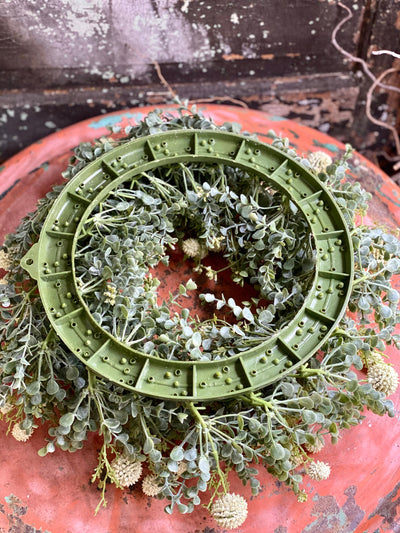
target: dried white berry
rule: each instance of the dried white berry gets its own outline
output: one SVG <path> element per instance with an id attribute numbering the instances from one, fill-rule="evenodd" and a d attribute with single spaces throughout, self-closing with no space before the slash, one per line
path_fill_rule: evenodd
<path id="1" fill-rule="evenodd" d="M 373 365 L 376 364 L 385 363 L 385 361 L 382 354 L 376 351 L 370 351 L 372 352 L 368 352 L 365 356 L 366 362 L 368 367 Z"/>
<path id="2" fill-rule="evenodd" d="M 307 157 L 310 163 L 312 168 L 316 173 L 325 172 L 327 167 L 332 164 L 332 159 L 329 155 L 321 151 L 317 151 L 312 153 Z"/>
<path id="3" fill-rule="evenodd" d="M 308 474 L 310 478 L 319 481 L 324 480 L 328 478 L 330 474 L 330 467 L 328 463 L 325 463 L 321 461 L 315 461 L 317 462 L 312 462 L 306 469 Z"/>
<path id="4" fill-rule="evenodd" d="M 12 436 L 18 441 L 22 442 L 26 442 L 31 436 L 33 432 L 33 430 L 32 429 L 27 431 L 26 430 L 22 428 L 20 423 L 18 423 L 13 426 L 12 431 Z"/>
<path id="5" fill-rule="evenodd" d="M 114 459 L 111 463 L 111 467 L 115 478 L 119 484 L 123 487 L 127 487 L 134 484 L 139 480 L 142 473 L 142 463 L 139 461 L 132 461 L 128 458 L 122 455 Z"/>
<path id="6" fill-rule="evenodd" d="M 316 437 L 315 439 L 315 443 L 313 444 L 307 443 L 305 446 L 306 450 L 311 453 L 317 453 L 321 451 L 324 448 L 325 444 L 325 443 L 322 437 Z"/>
<path id="7" fill-rule="evenodd" d="M 14 406 L 11 404 L 7 402 L 0 408 L 0 413 L 4 415 L 8 413 L 12 410 Z"/>
<path id="8" fill-rule="evenodd" d="M 104 296 L 106 296 L 105 303 L 108 303 L 113 306 L 116 302 L 117 288 L 109 284 L 107 284 L 107 289 L 104 293 Z"/>
<path id="9" fill-rule="evenodd" d="M 8 254 L 5 253 L 4 250 L 0 250 L 0 268 L 4 269 L 5 270 L 9 270 L 12 264 L 12 262 L 9 257 Z"/>
<path id="10" fill-rule="evenodd" d="M 198 240 L 193 238 L 189 238 L 182 242 L 182 250 L 187 257 L 197 258 L 202 259 L 207 255 L 207 251 L 201 244 Z"/>
<path id="11" fill-rule="evenodd" d="M 387 396 L 393 394 L 396 390 L 399 384 L 399 377 L 396 371 L 392 366 L 384 362 L 380 362 L 369 367 L 367 375 L 368 381 L 377 391 L 382 392 Z"/>
<path id="12" fill-rule="evenodd" d="M 148 475 L 143 479 L 142 484 L 142 490 L 145 495 L 154 497 L 155 496 L 161 492 L 162 488 L 158 485 L 157 481 L 157 477 L 158 476 L 150 474 L 152 475 Z"/>
<path id="13" fill-rule="evenodd" d="M 304 456 L 298 448 L 294 448 L 296 449 L 291 450 L 290 461 L 293 463 L 294 467 L 297 467 L 304 463 Z"/>
<path id="14" fill-rule="evenodd" d="M 300 491 L 297 495 L 297 500 L 300 504 L 301 503 L 307 502 L 308 498 L 307 494 L 303 491 Z"/>
<path id="15" fill-rule="evenodd" d="M 232 493 L 227 493 L 220 498 L 213 504 L 210 512 L 218 526 L 227 529 L 233 529 L 243 524 L 247 516 L 247 501 L 242 496 Z"/>

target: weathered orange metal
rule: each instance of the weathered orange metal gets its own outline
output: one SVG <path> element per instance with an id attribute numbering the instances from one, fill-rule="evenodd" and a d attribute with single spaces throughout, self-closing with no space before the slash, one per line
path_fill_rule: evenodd
<path id="1" fill-rule="evenodd" d="M 107 491 L 108 507 L 93 515 L 100 495 L 89 481 L 95 466 L 100 439 L 93 434 L 84 448 L 74 455 L 59 451 L 42 458 L 37 455 L 37 450 L 42 447 L 47 431 L 46 426 L 38 428 L 28 442 L 21 443 L 6 435 L 7 426 L 3 421 L 0 425 L 0 532 L 103 533 L 147 533 L 150 529 L 164 533 L 215 533 L 219 531 L 204 509 L 196 509 L 192 515 L 164 514 L 164 502 L 144 496 L 139 486 L 124 491 L 111 487 Z M 328 445 L 318 455 L 318 459 L 329 462 L 332 469 L 331 477 L 323 482 L 305 481 L 305 489 L 309 496 L 308 503 L 299 504 L 294 494 L 261 468 L 262 493 L 253 499 L 249 486 L 245 487 L 232 475 L 231 491 L 243 494 L 249 501 L 249 516 L 240 531 L 248 533 L 378 533 L 400 531 L 400 428 L 399 417 L 391 419 L 367 413 L 363 424 L 345 432 L 336 446 Z M 19 221 L 54 184 L 62 182 L 61 173 L 68 163 L 71 148 L 82 142 L 107 134 L 106 126 L 133 123 L 148 113 L 152 108 L 138 108 L 86 120 L 56 133 L 24 150 L 4 164 L 0 173 L 0 242 L 6 233 L 15 229 Z M 239 108 L 208 105 L 200 108 L 220 124 L 226 121 L 240 122 L 245 130 L 257 133 L 260 139 L 269 142 L 268 132 L 271 128 L 279 135 L 287 136 L 298 151 L 306 153 L 321 150 L 334 157 L 343 149 L 343 145 L 326 135 L 293 122 L 254 111 Z M 373 193 L 369 220 L 374 223 L 386 224 L 397 228 L 400 224 L 400 191 L 385 174 L 356 153 L 352 175 Z M 387 350 L 395 367 L 400 371 L 400 362 L 395 350 Z M 400 392 L 392 396 L 397 410 L 400 405 Z M 174 107 L 164 106 L 165 110 L 172 111 Z"/>

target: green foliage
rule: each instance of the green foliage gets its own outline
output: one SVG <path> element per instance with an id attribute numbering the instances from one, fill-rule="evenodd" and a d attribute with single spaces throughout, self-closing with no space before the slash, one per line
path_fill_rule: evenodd
<path id="1" fill-rule="evenodd" d="M 393 403 L 364 380 L 360 370 L 389 345 L 400 345 L 395 329 L 399 322 L 398 293 L 392 286 L 392 277 L 400 272 L 400 242 L 384 229 L 355 224 L 354 214 L 365 212 L 369 197 L 359 184 L 344 181 L 350 151 L 320 174 L 341 207 L 353 236 L 356 267 L 348 314 L 325 344 L 320 355 L 296 371 L 255 394 L 242 394 L 231 400 L 210 402 L 199 408 L 188 402 L 167 402 L 138 395 L 91 373 L 54 335 L 33 281 L 18 263 L 37 238 L 45 218 L 60 189 L 56 187 L 3 243 L 11 265 L 0 291 L 0 364 L 1 370 L 0 407 L 12 406 L 4 416 L 10 425 L 21 422 L 25 431 L 34 428 L 41 421 L 49 421 L 48 442 L 38 453 L 43 456 L 58 448 L 72 452 L 82 448 L 89 432 L 98 431 L 104 441 L 95 475 L 104 493 L 107 480 L 116 482 L 110 465 L 111 457 L 123 453 L 135 460 L 146 462 L 162 490 L 158 496 L 169 501 L 165 511 L 191 512 L 201 501 L 201 493 L 211 487 L 213 497 L 228 490 L 227 474 L 233 470 L 255 495 L 259 489 L 257 462 L 303 497 L 297 459 L 308 460 L 305 448 L 324 436 L 337 443 L 342 430 L 361 423 L 366 408 L 377 414 L 394 416 Z M 76 269 L 81 291 L 95 319 L 116 338 L 157 357 L 172 359 L 214 359 L 226 357 L 261 341 L 278 330 L 297 312 L 313 278 L 315 252 L 309 243 L 307 224 L 285 197 L 237 169 L 212 165 L 175 165 L 167 170 L 145 174 L 131 189 L 124 184 L 105 199 L 100 209 L 87 221 L 85 235 L 78 242 Z M 189 238 L 198 239 L 202 249 L 223 254 L 232 272 L 233 282 L 241 285 L 245 280 L 258 287 L 261 297 L 248 303 L 205 292 L 203 301 L 227 312 L 233 321 L 199 321 L 178 303 L 198 288 L 191 279 L 166 301 L 157 303 L 158 280 L 148 272 L 161 261 L 168 265 L 168 250 Z M 64 176 L 70 178 L 91 161 L 115 145 L 133 138 L 175 128 L 204 128 L 238 132 L 238 126 L 228 124 L 218 127 L 195 110 L 172 117 L 153 111 L 139 125 L 126 129 L 124 138 L 97 141 L 93 146 L 86 143 L 76 149 L 74 160 Z M 274 138 L 274 144 L 309 167 L 309 163 L 296 155 L 285 139 Z M 218 274 L 206 269 L 199 255 L 194 266 L 214 278 Z M 171 304 L 179 309 L 171 316 Z"/>

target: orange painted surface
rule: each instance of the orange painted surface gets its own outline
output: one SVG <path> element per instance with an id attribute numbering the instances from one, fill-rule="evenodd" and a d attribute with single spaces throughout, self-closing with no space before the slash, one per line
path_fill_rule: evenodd
<path id="1" fill-rule="evenodd" d="M 41 459 L 37 454 L 46 437 L 46 427 L 38 428 L 27 443 L 16 442 L 11 435 L 6 435 L 6 424 L 0 422 L 0 532 L 101 533 L 205 533 L 220 532 L 203 508 L 198 508 L 190 516 L 174 513 L 171 517 L 163 512 L 164 502 L 144 496 L 139 486 L 124 491 L 111 487 L 107 491 L 108 507 L 93 515 L 99 499 L 98 490 L 89 481 L 96 464 L 101 441 L 93 434 L 82 450 L 72 455 L 59 450 Z M 362 425 L 345 432 L 337 445 L 327 445 L 317 458 L 330 463 L 333 472 L 327 481 L 313 482 L 305 477 L 304 487 L 309 495 L 308 503 L 299 504 L 294 494 L 260 467 L 262 490 L 258 497 L 251 497 L 250 487 L 244 487 L 235 476 L 231 475 L 231 491 L 240 493 L 249 500 L 249 517 L 239 531 L 247 533 L 378 533 L 400 531 L 400 424 L 398 412 L 396 418 L 381 417 L 368 413 Z M 36 200 L 47 192 L 53 184 L 62 182 L 60 172 L 66 168 L 72 147 L 83 141 L 88 141 L 107 133 L 105 125 L 134 122 L 153 108 L 139 108 L 94 118 L 72 126 L 54 134 L 24 150 L 6 163 L 0 173 L 0 239 L 6 233 L 15 229 L 21 217 L 35 207 Z M 240 122 L 245 130 L 258 133 L 260 140 L 268 141 L 267 132 L 271 129 L 289 138 L 299 152 L 322 150 L 334 157 L 344 147 L 329 136 L 289 121 L 245 109 L 208 105 L 200 108 L 220 124 L 226 121 Z M 381 171 L 359 156 L 360 163 L 354 173 L 355 178 L 375 184 L 374 205 L 371 220 L 398 226 L 400 222 L 400 190 Z M 400 372 L 399 354 L 390 349 L 389 353 L 396 368 Z M 400 405 L 400 392 L 392 397 L 398 410 Z"/>

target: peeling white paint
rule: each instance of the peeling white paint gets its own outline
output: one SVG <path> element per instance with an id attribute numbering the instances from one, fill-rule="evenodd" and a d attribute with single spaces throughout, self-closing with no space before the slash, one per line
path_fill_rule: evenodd
<path id="1" fill-rule="evenodd" d="M 188 12 L 189 5 L 191 0 L 184 0 L 184 2 L 181 8 L 181 11 L 185 13 L 189 13 Z"/>
<path id="2" fill-rule="evenodd" d="M 230 22 L 233 24 L 239 24 L 240 20 L 239 22 L 239 18 L 237 14 L 238 13 L 232 13 L 230 17 Z"/>

